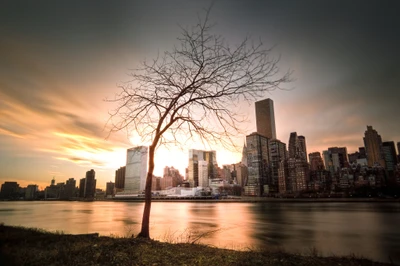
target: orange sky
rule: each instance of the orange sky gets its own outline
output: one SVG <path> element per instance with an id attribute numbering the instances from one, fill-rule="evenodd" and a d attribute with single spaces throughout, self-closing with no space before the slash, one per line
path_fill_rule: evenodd
<path id="1" fill-rule="evenodd" d="M 44 188 L 54 176 L 58 183 L 72 177 L 78 180 L 90 169 L 95 169 L 98 187 L 104 188 L 106 182 L 114 180 L 114 171 L 125 164 L 126 149 L 141 143 L 130 139 L 126 131 L 107 137 L 108 131 L 105 126 L 113 105 L 103 100 L 112 97 L 118 92 L 117 84 L 129 80 L 128 73 L 144 59 L 150 60 L 176 43 L 180 30 L 178 25 L 194 25 L 196 14 L 204 8 L 201 1 L 154 1 L 106 2 L 93 6 L 91 2 L 69 1 L 62 3 L 27 3 L 21 8 L 21 2 L 7 2 L 0 11 L 0 166 L 0 181 L 18 181 L 22 187 L 32 183 Z M 267 46 L 275 45 L 274 54 L 281 56 L 280 68 L 294 70 L 294 81 L 287 87 L 288 91 L 275 91 L 264 96 L 274 99 L 277 135 L 280 140 L 287 143 L 291 131 L 306 136 L 307 152 L 321 151 L 334 146 L 346 146 L 350 154 L 363 144 L 363 135 L 367 125 L 372 125 L 381 135 L 384 141 L 400 141 L 400 125 L 397 118 L 400 77 L 397 56 L 400 43 L 400 22 L 395 7 L 366 4 L 360 5 L 346 3 L 345 9 L 339 4 L 326 4 L 299 5 L 294 2 L 266 2 L 216 1 L 210 18 L 218 23 L 214 29 L 233 45 L 248 35 L 264 41 Z M 183 175 L 188 163 L 188 150 L 192 148 L 203 149 L 198 143 L 188 143 L 187 147 L 177 147 L 169 150 L 158 149 L 155 175 L 161 175 L 164 166 L 175 166 Z M 210 147 L 216 151 L 219 164 L 237 163 L 241 158 L 241 154 L 227 151 L 219 147 Z M 248 115 L 248 123 L 243 125 L 243 130 L 249 134 L 255 131 L 254 104 L 241 106 L 241 112 Z M 237 146 L 242 147 L 245 136 L 237 136 Z M 374 13 L 375 21 L 368 15 Z"/>

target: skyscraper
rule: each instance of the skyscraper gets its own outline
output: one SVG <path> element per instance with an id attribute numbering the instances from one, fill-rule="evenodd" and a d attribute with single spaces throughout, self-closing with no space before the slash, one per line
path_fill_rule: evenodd
<path id="1" fill-rule="evenodd" d="M 271 174 L 271 178 L 267 180 L 267 183 L 270 187 L 270 192 L 278 192 L 279 190 L 279 174 L 280 162 L 286 160 L 287 158 L 286 144 L 276 139 L 272 139 L 274 140 L 269 140 L 269 155 Z"/>
<path id="2" fill-rule="evenodd" d="M 87 198 L 93 198 L 95 197 L 96 187 L 95 171 L 92 169 L 91 170 L 86 172 L 86 176 L 84 197 Z"/>
<path id="3" fill-rule="evenodd" d="M 304 136 L 298 136 L 298 155 L 301 160 L 307 162 L 307 156 L 306 141 Z"/>
<path id="4" fill-rule="evenodd" d="M 270 139 L 276 139 L 276 130 L 275 126 L 274 109 L 273 101 L 269 98 L 264 100 L 263 100 L 256 102 L 255 101 L 256 121 L 257 133 L 266 137 Z"/>
<path id="5" fill-rule="evenodd" d="M 245 195 L 256 196 L 260 196 L 269 191 L 265 191 L 266 187 L 265 186 L 270 175 L 269 163 L 269 139 L 263 135 L 257 133 L 253 133 L 247 136 L 246 135 L 247 153 L 248 177 L 247 182 L 245 185 Z"/>
<path id="6" fill-rule="evenodd" d="M 122 166 L 124 167 L 121 167 L 117 170 L 115 172 L 115 186 L 116 192 L 120 192 L 123 191 L 125 183 L 125 178 L 126 166 Z"/>
<path id="7" fill-rule="evenodd" d="M 310 168 L 311 171 L 323 170 L 325 169 L 324 165 L 320 152 L 314 152 L 309 154 Z"/>
<path id="8" fill-rule="evenodd" d="M 145 190 L 146 179 L 147 175 L 148 159 L 148 148 L 144 146 L 140 146 L 132 148 L 127 150 L 127 158 L 125 172 L 125 178 L 124 191 L 128 191 L 132 193 L 139 193 Z"/>
<path id="9" fill-rule="evenodd" d="M 293 132 L 291 133 L 290 134 L 288 148 L 288 152 L 289 158 L 296 158 L 298 147 L 298 141 L 297 132 Z"/>
<path id="10" fill-rule="evenodd" d="M 363 138 L 365 147 L 366 148 L 366 152 L 368 164 L 369 167 L 372 167 L 377 164 L 383 167 L 385 167 L 385 162 L 383 158 L 382 141 L 381 136 L 377 133 L 378 132 L 371 127 L 373 126 L 367 126 L 367 130 L 365 132 L 365 137 Z"/>
<path id="11" fill-rule="evenodd" d="M 191 149 L 189 151 L 188 180 L 191 187 L 203 186 L 208 185 L 208 180 L 211 179 L 217 178 L 217 170 L 216 151 L 207 151 Z M 201 168 L 201 173 L 200 171 Z"/>
<path id="12" fill-rule="evenodd" d="M 303 136 L 297 136 L 297 132 L 292 132 L 291 134 L 290 132 L 289 145 L 289 158 L 294 158 L 299 159 L 305 162 L 307 162 L 307 153 L 305 137 Z"/>
<path id="13" fill-rule="evenodd" d="M 95 172 L 92 168 L 91 170 L 86 172 L 86 174 L 85 178 L 80 179 L 79 188 L 79 197 L 84 198 L 93 198 L 95 197 L 96 185 Z"/>
<path id="14" fill-rule="evenodd" d="M 395 143 L 392 141 L 387 141 L 382 143 L 382 149 L 385 162 L 386 168 L 388 171 L 394 171 L 397 164 L 397 159 L 395 147 Z"/>

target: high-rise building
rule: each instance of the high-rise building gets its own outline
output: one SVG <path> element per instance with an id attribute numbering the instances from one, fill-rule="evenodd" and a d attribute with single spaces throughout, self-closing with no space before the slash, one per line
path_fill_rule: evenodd
<path id="1" fill-rule="evenodd" d="M 307 162 L 307 156 L 306 141 L 304 136 L 298 136 L 298 155 L 301 160 Z"/>
<path id="2" fill-rule="evenodd" d="M 79 189 L 79 196 L 80 198 L 84 198 L 85 194 L 85 190 L 86 178 L 82 178 L 81 180 L 80 178 Z M 52 194 L 54 193 L 47 193 L 50 194 L 50 197 L 54 196 Z"/>
<path id="3" fill-rule="evenodd" d="M 276 139 L 276 130 L 275 126 L 274 109 L 273 101 L 269 98 L 267 99 L 255 102 L 256 122 L 257 133 L 266 137 L 270 139 Z"/>
<path id="4" fill-rule="evenodd" d="M 124 191 L 132 193 L 142 193 L 145 189 L 147 173 L 148 161 L 148 148 L 144 146 L 139 146 L 137 147 L 131 148 L 127 150 L 127 156 L 125 172 L 125 178 Z"/>
<path id="5" fill-rule="evenodd" d="M 115 186 L 116 192 L 120 192 L 123 191 L 125 183 L 125 176 L 126 166 L 122 166 L 124 167 L 121 167 L 117 170 L 115 172 Z"/>
<path id="6" fill-rule="evenodd" d="M 365 147 L 366 148 L 366 152 L 368 164 L 369 167 L 372 167 L 376 165 L 381 165 L 379 166 L 385 167 L 385 162 L 383 156 L 382 145 L 382 141 L 381 136 L 377 133 L 378 132 L 371 127 L 373 126 L 367 126 L 367 130 L 365 132 L 365 137 L 363 138 Z"/>
<path id="7" fill-rule="evenodd" d="M 79 190 L 79 197 L 84 198 L 93 198 L 95 197 L 96 189 L 96 185 L 95 172 L 92 168 L 91 170 L 86 172 L 86 174 L 85 178 L 80 179 Z"/>
<path id="8" fill-rule="evenodd" d="M 39 187 L 35 184 L 30 184 L 32 185 L 28 185 L 25 191 L 25 200 L 33 200 L 37 198 L 38 188 Z"/>
<path id="9" fill-rule="evenodd" d="M 86 176 L 84 197 L 87 198 L 93 198 L 95 197 L 96 187 L 95 171 L 92 169 L 91 170 L 86 172 Z"/>
<path id="10" fill-rule="evenodd" d="M 314 152 L 309 154 L 310 170 L 313 171 L 323 170 L 325 169 L 324 165 L 320 152 Z"/>
<path id="11" fill-rule="evenodd" d="M 106 196 L 114 196 L 115 192 L 115 183 L 110 181 L 111 182 L 107 182 L 106 185 Z"/>
<path id="12" fill-rule="evenodd" d="M 298 140 L 297 133 L 295 132 L 293 132 L 291 133 L 290 134 L 288 148 L 288 152 L 289 158 L 296 158 L 296 157 L 298 153 Z"/>
<path id="13" fill-rule="evenodd" d="M 348 160 L 347 149 L 346 147 L 331 147 L 327 149 L 331 157 L 332 164 L 334 168 L 334 171 L 338 171 L 341 169 L 349 166 Z"/>
<path id="14" fill-rule="evenodd" d="M 271 173 L 270 175 L 271 179 L 267 180 L 267 184 L 269 185 L 271 193 L 280 191 L 279 190 L 279 170 L 281 161 L 283 161 L 287 159 L 287 155 L 286 144 L 276 139 L 271 139 L 273 140 L 269 140 L 269 156 Z"/>
<path id="15" fill-rule="evenodd" d="M 297 132 L 292 132 L 291 134 L 290 132 L 289 143 L 289 158 L 294 158 L 299 159 L 305 162 L 307 162 L 307 153 L 305 137 L 303 136 L 299 136 L 298 137 Z"/>
<path id="16" fill-rule="evenodd" d="M 70 199 L 74 197 L 76 197 L 76 180 L 73 178 L 68 178 L 70 179 L 66 180 L 66 184 L 62 186 L 62 188 L 59 194 L 59 198 L 62 199 Z"/>
<path id="17" fill-rule="evenodd" d="M 160 186 L 161 190 L 164 190 L 168 188 L 177 187 L 177 186 L 182 184 L 183 182 L 183 177 L 179 172 L 179 170 L 174 168 L 175 167 L 170 167 L 166 166 L 165 168 L 164 166 L 163 178 L 161 178 L 160 182 Z"/>
<path id="18" fill-rule="evenodd" d="M 247 167 L 247 148 L 245 142 L 242 150 L 242 153 L 241 164 Z"/>
<path id="19" fill-rule="evenodd" d="M 269 193 L 268 187 L 264 187 L 267 185 L 267 181 L 270 176 L 269 147 L 269 139 L 263 135 L 256 133 L 252 133 L 246 137 L 248 174 L 248 178 L 245 187 L 245 195 L 256 196 L 260 196 L 265 193 Z"/>
<path id="20" fill-rule="evenodd" d="M 394 171 L 397 164 L 397 159 L 395 147 L 395 143 L 392 141 L 387 141 L 382 143 L 382 149 L 385 163 L 387 171 Z"/>
<path id="21" fill-rule="evenodd" d="M 7 181 L 1 186 L 0 198 L 7 199 L 18 199 L 19 197 L 19 192 L 20 188 L 18 183 L 17 182 L 13 182 Z"/>
<path id="22" fill-rule="evenodd" d="M 195 187 L 200 186 L 200 182 L 204 186 L 207 182 L 207 187 L 208 185 L 209 179 L 213 179 L 217 178 L 217 168 L 216 151 L 207 151 L 191 149 L 189 151 L 188 180 L 191 187 Z M 204 169 L 205 165 L 204 161 L 207 163 L 206 168 L 207 170 Z M 199 172 L 200 166 L 201 164 L 202 173 Z M 202 175 L 200 181 L 200 174 Z M 207 178 L 207 181 L 204 180 Z"/>
<path id="23" fill-rule="evenodd" d="M 247 182 L 248 176 L 248 169 L 246 165 L 241 162 L 236 164 L 235 165 L 236 181 L 239 186 L 243 188 Z M 247 159 L 247 156 L 246 157 Z"/>

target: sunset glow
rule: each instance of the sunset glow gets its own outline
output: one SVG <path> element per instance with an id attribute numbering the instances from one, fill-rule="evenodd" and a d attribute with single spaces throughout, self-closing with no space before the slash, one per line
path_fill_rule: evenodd
<path id="1" fill-rule="evenodd" d="M 108 117 L 115 104 L 106 101 L 119 92 L 118 83 L 130 81 L 129 74 L 145 59 L 150 62 L 179 42 L 180 26 L 189 27 L 196 22 L 196 15 L 208 4 L 201 1 L 158 1 L 152 0 L 95 4 L 85 1 L 37 3 L 33 2 L 19 3 L 7 2 L 0 10 L 0 164 L 0 181 L 18 181 L 22 187 L 28 184 L 49 185 L 53 177 L 60 183 L 71 177 L 80 180 L 89 169 L 95 169 L 98 188 L 104 188 L 107 181 L 114 181 L 115 170 L 126 164 L 126 150 L 136 145 L 147 145 L 133 132 L 109 133 Z M 314 3 L 308 7 L 291 2 L 253 1 L 250 5 L 245 1 L 223 1 L 215 1 L 210 20 L 217 23 L 214 30 L 221 35 L 233 46 L 248 36 L 262 40 L 267 47 L 275 45 L 273 54 L 281 58 L 279 64 L 283 72 L 292 68 L 294 81 L 283 90 L 274 91 L 259 98 L 270 98 L 274 100 L 277 138 L 288 144 L 290 131 L 306 137 L 307 152 L 322 151 L 333 146 L 346 146 L 349 154 L 363 145 L 363 135 L 367 125 L 372 125 L 385 140 L 400 142 L 400 124 L 398 120 L 400 92 L 400 77 L 397 57 L 400 40 L 398 9 L 383 8 L 376 11 L 373 5 L 359 5 L 346 3 L 346 10 L 333 2 L 324 4 Z M 185 147 L 161 147 L 157 150 L 155 175 L 162 176 L 164 166 L 175 166 L 183 176 L 188 163 L 188 149 L 216 149 L 218 165 L 237 163 L 241 160 L 241 151 L 246 135 L 255 131 L 254 106 L 236 102 L 239 113 L 248 117 L 243 126 L 244 135 L 237 136 L 238 151 L 229 151 L 221 146 L 205 146 L 197 139 L 188 141 Z M 366 12 L 359 12 L 359 8 L 385 15 L 373 22 Z"/>

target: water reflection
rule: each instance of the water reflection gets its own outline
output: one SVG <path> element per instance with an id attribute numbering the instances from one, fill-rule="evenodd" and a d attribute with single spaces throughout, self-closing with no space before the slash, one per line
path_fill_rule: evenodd
<path id="1" fill-rule="evenodd" d="M 201 243 L 225 248 L 242 249 L 250 248 L 281 249 L 291 252 L 311 253 L 315 247 L 321 255 L 346 255 L 353 254 L 383 261 L 393 261 L 400 264 L 400 231 L 397 226 L 400 222 L 400 203 L 252 203 L 236 203 L 154 202 L 152 206 L 150 224 L 151 236 L 158 240 L 174 242 L 191 242 L 199 238 Z M 52 231 L 62 231 L 76 234 L 97 232 L 102 235 L 125 236 L 135 235 L 139 232 L 144 204 L 140 202 L 58 202 L 0 202 L 0 222 L 7 224 L 41 228 Z"/>

